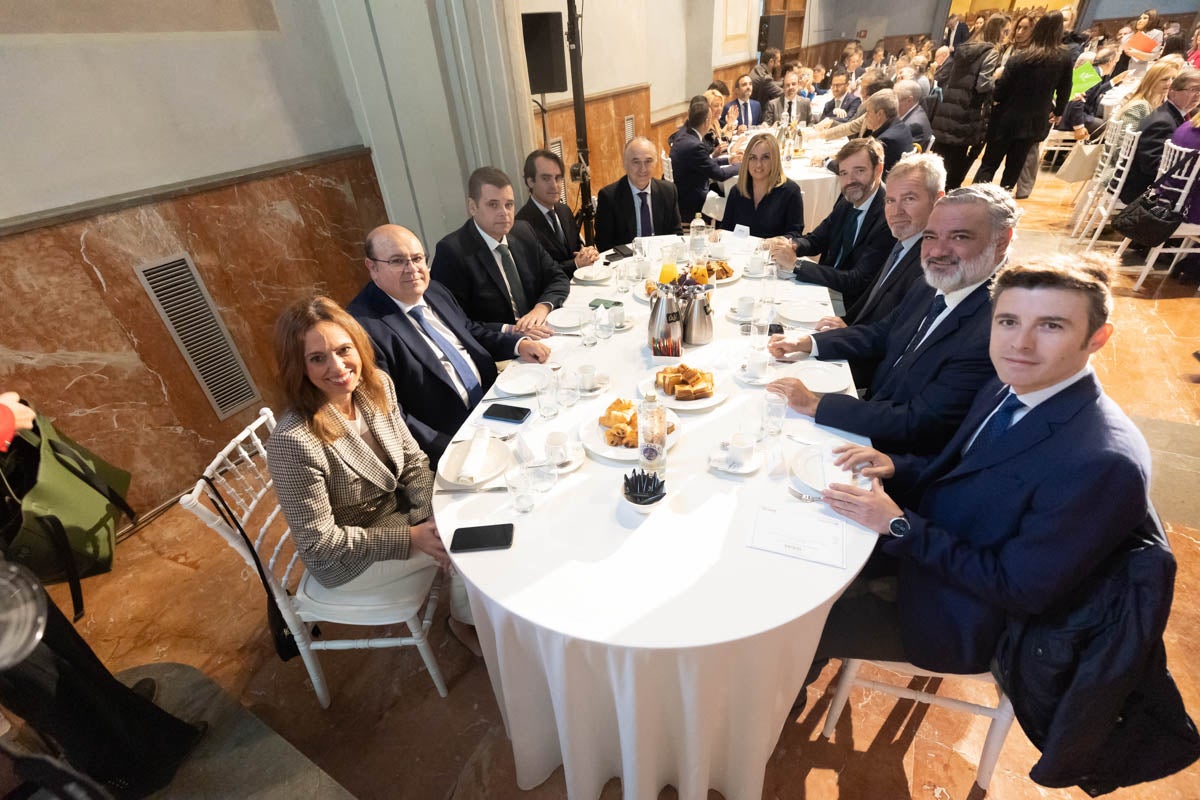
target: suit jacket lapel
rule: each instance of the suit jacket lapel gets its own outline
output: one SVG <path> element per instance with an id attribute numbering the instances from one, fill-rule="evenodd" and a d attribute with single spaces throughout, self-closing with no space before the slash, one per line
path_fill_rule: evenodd
<path id="1" fill-rule="evenodd" d="M 423 337 L 390 298 L 380 291 L 383 296 L 383 301 L 391 305 L 392 309 L 383 314 L 382 321 L 397 334 L 416 358 L 428 372 L 444 382 L 457 393 L 457 390 L 443 367 L 439 357 L 433 352 Z M 434 306 L 434 310 L 445 322 L 445 316 Z"/>
<path id="2" fill-rule="evenodd" d="M 578 235 L 575 231 L 574 222 L 569 213 L 569 210 L 562 203 L 555 206 L 555 212 L 562 230 L 564 242 L 563 247 L 569 257 L 580 249 L 581 243 Z M 557 235 L 552 232 L 552 238 L 557 242 Z"/>
<path id="3" fill-rule="evenodd" d="M 627 174 L 618 186 L 616 194 L 616 201 L 617 205 L 616 214 L 623 227 L 628 225 L 628 238 L 631 242 L 636 236 L 637 230 L 637 206 Z M 654 194 L 654 187 L 652 182 L 651 188 L 652 212 L 657 210 L 658 196 Z"/>
<path id="4" fill-rule="evenodd" d="M 863 319 L 877 306 L 881 299 L 889 290 L 889 285 L 899 280 L 903 273 L 911 268 L 914 260 L 919 261 L 921 244 L 919 240 L 911 246 L 900 261 L 895 265 L 880 287 L 879 291 L 858 312 L 857 319 Z"/>
<path id="5" fill-rule="evenodd" d="M 491 251 L 476 229 L 473 220 L 468 220 L 466 227 L 468 239 L 475 248 L 475 256 L 477 265 L 492 282 L 500 292 L 502 297 L 509 298 L 510 293 L 500 273 L 500 269 Z M 512 242 L 510 237 L 508 244 L 512 252 Z M 548 221 L 543 220 L 543 224 L 549 227 Z"/>
<path id="6" fill-rule="evenodd" d="M 987 301 L 990 284 L 984 284 L 978 287 L 959 304 L 942 323 L 929 332 L 925 339 L 907 358 L 917 359 L 933 345 L 950 335 L 959 328 L 964 318 L 973 314 Z"/>
<path id="7" fill-rule="evenodd" d="M 374 453 L 359 435 L 341 415 L 334 412 L 332 416 L 344 433 L 331 443 L 331 449 L 346 466 L 366 480 L 387 491 L 394 491 L 397 484 L 394 476 L 389 473 Z M 361 413 L 367 404 L 356 399 L 355 405 L 357 412 Z"/>
<path id="8" fill-rule="evenodd" d="M 1055 428 L 1073 417 L 1087 404 L 1095 401 L 1100 396 L 1100 389 L 1094 375 L 1088 375 L 1030 411 L 990 448 L 969 451 L 963 459 L 944 477 L 951 478 L 988 468 L 1011 458 L 1031 448 L 1051 435 Z M 959 451 L 967 438 L 982 421 L 981 417 L 967 432 L 959 446 Z M 987 407 L 989 412 L 996 404 Z"/>

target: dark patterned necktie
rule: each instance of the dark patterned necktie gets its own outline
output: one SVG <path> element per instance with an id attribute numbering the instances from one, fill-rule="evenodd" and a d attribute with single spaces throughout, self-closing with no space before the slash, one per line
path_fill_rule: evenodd
<path id="1" fill-rule="evenodd" d="M 473 408 L 482 398 L 483 391 L 479 381 L 464 358 L 457 348 L 431 325 L 424 315 L 424 308 L 419 305 L 413 307 L 408 313 L 417 323 L 422 330 L 435 344 L 446 357 L 459 377 L 468 394 L 468 406 Z"/>
<path id="2" fill-rule="evenodd" d="M 926 316 L 907 346 L 903 354 L 896 360 L 895 364 L 899 364 L 901 360 L 917 349 L 934 322 L 944 311 L 946 307 L 945 295 L 937 294 L 931 304 L 930 309 Z"/>
<path id="3" fill-rule="evenodd" d="M 495 250 L 500 253 L 503 271 L 508 283 L 515 315 L 518 319 L 527 313 L 529 309 L 521 280 L 509 248 L 506 244 L 499 244 Z"/>
<path id="4" fill-rule="evenodd" d="M 547 212 L 547 217 L 553 232 L 560 243 L 565 244 L 565 238 L 564 233 L 558 221 L 557 215 L 553 209 Z"/>
<path id="5" fill-rule="evenodd" d="M 640 205 L 639 213 L 641 236 L 645 237 L 654 235 L 653 227 L 648 202 L 648 191 L 640 191 L 638 194 Z"/>
<path id="6" fill-rule="evenodd" d="M 1024 403 L 1010 390 L 1009 394 L 979 432 L 972 443 L 963 450 L 963 456 L 972 451 L 985 452 L 991 448 L 1006 434 L 1012 423 L 1012 419 L 1016 411 L 1024 407 Z"/>
<path id="7" fill-rule="evenodd" d="M 894 247 L 870 292 L 863 307 L 868 308 L 881 291 L 883 286 L 893 270 L 900 256 L 903 246 L 903 242 L 898 241 Z"/>

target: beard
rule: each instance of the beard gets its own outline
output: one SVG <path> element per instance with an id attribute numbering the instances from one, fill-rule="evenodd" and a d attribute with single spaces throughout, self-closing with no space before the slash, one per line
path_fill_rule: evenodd
<path id="1" fill-rule="evenodd" d="M 846 185 L 842 189 L 842 195 L 847 201 L 853 205 L 858 205 L 869 193 L 871 187 L 867 184 L 855 182 Z"/>
<path id="2" fill-rule="evenodd" d="M 921 261 L 926 283 L 936 290 L 947 293 L 960 289 L 983 280 L 994 272 L 993 250 L 990 246 L 976 258 L 966 260 L 951 256 L 927 259 L 923 257 Z"/>

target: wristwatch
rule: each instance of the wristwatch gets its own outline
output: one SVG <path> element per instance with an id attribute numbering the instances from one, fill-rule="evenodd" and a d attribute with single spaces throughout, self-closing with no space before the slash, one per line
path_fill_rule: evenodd
<path id="1" fill-rule="evenodd" d="M 889 523 L 888 530 L 889 535 L 895 538 L 903 538 L 911 529 L 910 523 L 905 516 L 901 515 L 891 519 Z"/>

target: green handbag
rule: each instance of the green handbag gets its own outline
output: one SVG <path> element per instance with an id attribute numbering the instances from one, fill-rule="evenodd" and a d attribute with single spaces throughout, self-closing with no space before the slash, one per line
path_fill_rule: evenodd
<path id="1" fill-rule="evenodd" d="M 8 560 L 25 565 L 44 583 L 69 581 L 76 621 L 83 615 L 83 600 L 79 579 L 111 570 L 116 530 L 122 515 L 136 522 L 136 516 L 123 497 L 130 484 L 130 474 L 111 465 L 57 431 L 46 417 L 38 414 L 33 431 L 23 431 L 13 440 L 8 452 L 0 455 L 4 500 L 0 507 L 0 544 Z"/>

